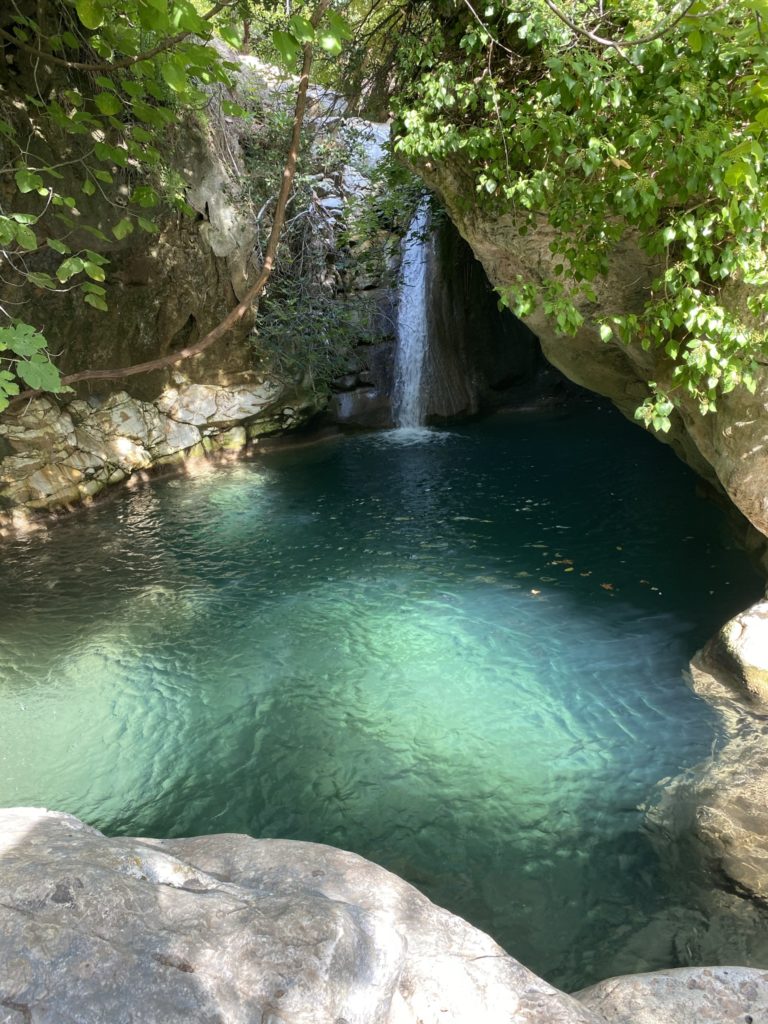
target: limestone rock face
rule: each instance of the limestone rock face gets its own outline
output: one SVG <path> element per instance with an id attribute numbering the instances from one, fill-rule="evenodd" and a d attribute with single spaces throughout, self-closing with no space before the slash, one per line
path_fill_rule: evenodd
<path id="1" fill-rule="evenodd" d="M 714 967 L 710 968 L 688 968 L 610 979 L 577 993 L 575 998 L 594 1013 L 596 1020 L 610 1024 L 720 1024 L 726 1021 L 741 1024 L 756 1024 L 768 1017 L 768 973 L 748 968 Z"/>
<path id="2" fill-rule="evenodd" d="M 538 309 L 525 322 L 539 338 L 546 358 L 574 382 L 609 398 L 629 419 L 648 394 L 647 382 L 653 380 L 663 386 L 671 383 L 672 365 L 663 353 L 645 352 L 639 347 L 602 343 L 595 325 L 596 316 L 636 312 L 641 308 L 655 271 L 632 235 L 627 235 L 613 253 L 608 274 L 595 283 L 598 300 L 579 309 L 586 321 L 575 337 L 560 335 L 546 315 Z M 740 388 L 718 400 L 718 412 L 702 418 L 693 400 L 683 394 L 669 434 L 661 436 L 696 472 L 726 492 L 735 505 L 764 536 L 768 533 L 768 369 L 761 367 L 755 396 Z M 538 283 L 558 262 L 548 248 L 554 234 L 545 219 L 525 236 L 520 236 L 514 218 L 509 214 L 498 216 L 467 200 L 474 192 L 474 182 L 457 166 L 448 162 L 418 170 L 440 196 L 456 226 L 482 264 L 495 287 L 511 286 L 519 281 Z M 740 304 L 742 300 L 735 288 L 722 298 L 726 304 Z"/>
<path id="3" fill-rule="evenodd" d="M 691 662 L 692 683 L 696 692 L 713 704 L 722 719 L 726 740 L 709 761 L 671 781 L 650 813 L 650 823 L 674 838 L 682 860 L 705 867 L 715 879 L 727 879 L 731 890 L 768 900 L 768 691 L 765 686 L 768 645 L 768 601 L 763 600 L 729 621 Z"/>
<path id="4" fill-rule="evenodd" d="M 101 402 L 74 401 L 63 407 L 51 398 L 37 398 L 0 421 L 0 529 L 23 525 L 24 510 L 57 510 L 94 496 L 110 484 L 121 482 L 140 470 L 213 451 L 233 451 L 244 447 L 249 439 L 294 425 L 316 410 L 311 392 L 305 394 L 250 375 L 243 375 L 230 386 L 179 383 L 163 391 L 154 402 L 141 401 L 123 392 L 114 392 Z"/>
<path id="5" fill-rule="evenodd" d="M 402 880 L 357 856 L 320 845 L 228 835 L 178 840 L 108 839 L 71 816 L 31 809 L 0 810 L 0 1019 L 6 1024 L 76 1021 L 80 1024 L 156 1024 L 247 1024 L 511 1024 L 592 1024 L 595 1018 L 570 997 L 552 988 L 503 952 L 490 938 L 433 904 Z"/>

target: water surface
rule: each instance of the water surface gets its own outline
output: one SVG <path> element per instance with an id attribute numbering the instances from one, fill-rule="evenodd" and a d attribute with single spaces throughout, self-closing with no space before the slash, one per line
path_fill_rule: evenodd
<path id="1" fill-rule="evenodd" d="M 504 418 L 445 432 L 356 436 L 136 490 L 59 525 L 46 536 L 4 545 L 0 574 L 0 804 L 41 804 L 68 811 L 109 833 L 174 836 L 225 831 L 320 841 L 357 851 L 403 875 L 436 900 L 493 934 L 508 951 L 555 983 L 575 988 L 620 969 L 670 966 L 678 940 L 662 922 L 669 907 L 693 898 L 645 833 L 640 805 L 652 798 L 657 781 L 707 757 L 719 738 L 713 711 L 688 690 L 682 674 L 689 656 L 718 624 L 757 596 L 761 586 L 746 557 L 730 543 L 723 515 L 696 495 L 694 478 L 668 451 L 608 410 L 584 409 L 563 417 Z"/>

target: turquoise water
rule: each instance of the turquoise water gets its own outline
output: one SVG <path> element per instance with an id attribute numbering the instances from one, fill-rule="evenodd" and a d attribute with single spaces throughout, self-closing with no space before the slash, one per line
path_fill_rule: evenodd
<path id="1" fill-rule="evenodd" d="M 556 983 L 573 988 L 611 973 L 616 954 L 674 903 L 695 897 L 666 873 L 664 851 L 647 838 L 639 805 L 652 798 L 657 781 L 707 757 L 719 737 L 714 712 L 688 690 L 682 676 L 688 657 L 716 626 L 759 594 L 761 581 L 729 539 L 722 515 L 695 494 L 695 479 L 668 451 L 609 411 L 590 408 L 555 417 L 502 418 L 449 431 L 347 437 L 136 490 L 61 523 L 49 535 L 4 545 L 0 569 L 0 804 L 42 804 L 74 813 L 109 833 L 166 836 L 228 831 L 320 841 L 357 851 L 403 875 L 436 900 L 493 934 L 512 954 Z M 628 970 L 670 965 L 672 940 L 659 942 L 658 923 L 647 942 L 632 940 Z"/>

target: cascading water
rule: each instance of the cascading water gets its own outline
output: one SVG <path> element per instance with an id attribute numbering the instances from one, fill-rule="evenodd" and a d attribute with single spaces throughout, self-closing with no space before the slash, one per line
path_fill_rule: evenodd
<path id="1" fill-rule="evenodd" d="M 397 344 L 395 366 L 393 400 L 393 417 L 398 428 L 417 428 L 424 425 L 426 413 L 425 367 L 429 336 L 427 306 L 430 257 L 429 220 L 429 201 L 426 196 L 419 205 L 404 240 L 399 285 L 399 299 L 397 323 Z"/>

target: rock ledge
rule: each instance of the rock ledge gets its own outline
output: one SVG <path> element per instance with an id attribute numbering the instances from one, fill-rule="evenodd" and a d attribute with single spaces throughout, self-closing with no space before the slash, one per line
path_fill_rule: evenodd
<path id="1" fill-rule="evenodd" d="M 523 967 L 480 931 L 435 905 L 401 879 L 355 855 L 317 844 L 223 835 L 174 840 L 108 838 L 70 815 L 31 808 L 0 809 L 0 1024 L 127 1024 L 141 1019 L 142 1024 L 247 1024 L 588 1024 L 673 1024 L 695 1020 L 715 1024 L 764 1020 L 768 1007 L 768 973 L 740 968 L 687 970 L 614 979 L 574 997 L 561 993 Z"/>

